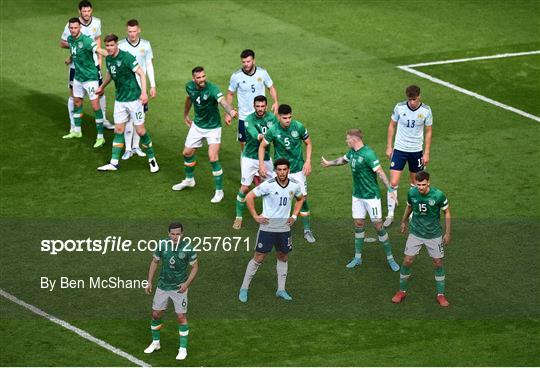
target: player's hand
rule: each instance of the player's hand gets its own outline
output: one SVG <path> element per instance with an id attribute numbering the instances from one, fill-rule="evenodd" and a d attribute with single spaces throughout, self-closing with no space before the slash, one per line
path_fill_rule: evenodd
<path id="1" fill-rule="evenodd" d="M 224 118 L 225 122 L 228 125 L 226 126 L 230 126 L 232 121 L 232 117 L 228 114 L 225 114 Z"/>
<path id="2" fill-rule="evenodd" d="M 185 124 L 189 127 L 191 127 L 192 123 L 192 121 L 189 116 L 185 116 L 184 119 Z"/>
<path id="3" fill-rule="evenodd" d="M 97 90 L 95 91 L 96 95 L 100 95 L 99 96 L 103 95 L 104 91 L 104 90 L 102 86 L 99 86 Z"/>
<path id="4" fill-rule="evenodd" d="M 423 166 L 426 167 L 428 165 L 430 158 L 429 153 L 424 153 L 422 159 Z"/>
<path id="5" fill-rule="evenodd" d="M 266 168 L 263 163 L 263 165 L 259 165 L 259 176 L 262 178 L 266 178 L 268 173 L 267 172 Z"/>
<path id="6" fill-rule="evenodd" d="M 327 160 L 322 156 L 321 157 L 321 166 L 323 167 L 327 167 L 331 166 L 329 161 Z"/>
<path id="7" fill-rule="evenodd" d="M 228 115 L 232 118 L 231 119 L 236 117 L 237 115 L 237 113 L 235 109 L 232 109 L 229 113 L 225 114 Z"/>
<path id="8" fill-rule="evenodd" d="M 296 219 L 292 217 L 290 217 L 286 220 L 288 221 L 286 222 L 288 226 L 292 226 L 295 223 Z"/>
<path id="9" fill-rule="evenodd" d="M 311 173 L 311 165 L 310 161 L 306 161 L 304 164 L 302 171 L 303 173 L 306 177 L 310 175 Z"/>
<path id="10" fill-rule="evenodd" d="M 69 65 L 71 63 L 72 59 L 71 57 L 68 57 L 65 61 L 64 63 L 67 65 Z"/>
<path id="11" fill-rule="evenodd" d="M 400 229 L 401 233 L 405 233 L 407 230 L 408 225 L 407 222 L 402 221 L 401 224 Z"/>
<path id="12" fill-rule="evenodd" d="M 146 294 L 150 295 L 152 291 L 152 283 L 150 282 L 148 282 L 148 284 L 145 288 L 145 290 Z"/>
<path id="13" fill-rule="evenodd" d="M 397 192 L 398 191 L 394 190 L 388 193 L 390 194 L 390 195 L 395 202 L 395 206 L 397 207 L 398 205 L 398 201 Z"/>
<path id="14" fill-rule="evenodd" d="M 449 244 L 451 240 L 451 235 L 448 233 L 446 233 L 443 237 L 443 245 L 449 245 Z"/>
<path id="15" fill-rule="evenodd" d="M 157 94 L 156 87 L 151 87 L 150 90 L 150 96 L 151 98 L 155 98 Z"/>
<path id="16" fill-rule="evenodd" d="M 386 155 L 388 159 L 391 159 L 393 153 L 393 149 L 390 147 L 389 146 L 386 150 Z"/>
<path id="17" fill-rule="evenodd" d="M 148 100 L 148 94 L 147 96 L 146 92 L 142 92 L 140 96 L 140 100 L 143 105 L 146 104 L 147 104 Z"/>
<path id="18" fill-rule="evenodd" d="M 188 287 L 187 283 L 181 283 L 179 286 L 179 292 L 182 293 L 186 292 L 188 288 Z"/>
<path id="19" fill-rule="evenodd" d="M 271 108 L 273 113 L 277 116 L 278 112 L 278 109 L 279 105 L 277 101 L 275 102 L 274 102 Z"/>
<path id="20" fill-rule="evenodd" d="M 269 223 L 269 219 L 261 215 L 257 215 L 254 219 L 257 223 L 262 224 L 267 224 Z"/>

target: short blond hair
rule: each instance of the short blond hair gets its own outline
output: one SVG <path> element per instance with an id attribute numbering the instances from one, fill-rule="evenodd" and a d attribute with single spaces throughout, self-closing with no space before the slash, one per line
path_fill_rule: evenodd
<path id="1" fill-rule="evenodd" d="M 347 135 L 354 136 L 360 139 L 361 140 L 363 140 L 363 133 L 360 129 L 354 128 L 353 129 L 349 129 L 347 132 Z"/>

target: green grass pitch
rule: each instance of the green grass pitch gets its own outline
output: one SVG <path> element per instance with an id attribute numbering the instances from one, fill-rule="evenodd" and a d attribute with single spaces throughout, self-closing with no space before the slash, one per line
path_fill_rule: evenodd
<path id="1" fill-rule="evenodd" d="M 65 142 L 60 137 L 67 132 L 67 68 L 62 64 L 68 53 L 57 46 L 66 20 L 76 14 L 77 1 L 2 1 L 1 6 L 1 129 L 0 288 L 80 328 L 151 365 L 174 365 L 178 338 L 173 313 L 167 311 L 161 352 L 146 357 L 143 350 L 149 342 L 151 298 L 138 289 L 48 291 L 40 289 L 40 276 L 84 278 L 95 276 L 145 279 L 151 254 L 139 252 L 99 254 L 80 252 L 51 255 L 40 252 L 40 239 L 99 238 L 111 234 L 133 239 L 163 238 L 169 220 L 181 219 L 189 235 L 254 237 L 257 228 L 248 217 L 242 231 L 233 233 L 234 202 L 240 179 L 239 154 L 234 127 L 224 128 L 221 159 L 224 170 L 225 199 L 220 205 L 210 205 L 213 184 L 205 148 L 198 152 L 197 188 L 179 194 L 169 188 L 183 177 L 181 152 L 187 129 L 182 120 L 184 86 L 194 65 L 204 65 L 209 79 L 226 91 L 230 74 L 239 67 L 239 51 L 253 47 L 259 65 L 269 69 L 283 103 L 292 104 L 295 117 L 306 125 L 314 142 L 313 169 L 309 189 L 316 245 L 305 244 L 296 226 L 287 286 L 295 300 L 289 304 L 275 299 L 275 264 L 270 257 L 253 281 L 248 305 L 237 302 L 237 294 L 251 251 L 200 253 L 200 273 L 190 291 L 190 349 L 185 365 L 196 366 L 540 366 L 539 228 L 540 130 L 539 123 L 399 70 L 398 65 L 534 50 L 540 50 L 540 4 L 535 1 L 417 1 L 413 2 L 381 1 L 93 1 L 95 15 L 103 20 L 103 32 L 124 35 L 124 23 L 136 17 L 142 25 L 142 37 L 152 42 L 159 97 L 151 101 L 147 117 L 161 171 L 151 176 L 144 160 L 130 159 L 116 174 L 95 172 L 110 156 L 111 132 L 106 132 L 107 147 L 92 149 L 94 131 L 89 102 L 85 102 L 86 121 L 81 142 Z M 433 185 L 447 192 L 453 215 L 453 241 L 446 251 L 447 295 L 452 306 L 445 311 L 438 307 L 429 256 L 423 251 L 414 265 L 409 297 L 401 306 L 390 303 L 400 277 L 388 270 L 379 244 L 367 244 L 361 269 L 347 270 L 344 266 L 353 254 L 353 229 L 350 217 L 351 171 L 345 167 L 324 170 L 317 164 L 321 155 L 331 159 L 345 153 L 344 132 L 359 126 L 387 169 L 388 161 L 384 156 L 388 120 L 395 103 L 404 99 L 404 87 L 414 83 L 421 86 L 423 99 L 434 111 L 434 137 L 429 168 Z M 0 302 L 0 366 L 120 366 L 132 363 L 2 298 Z M 417 68 L 425 73 L 539 116 L 540 59 L 539 55 Z M 388 230 L 397 261 L 401 262 L 405 239 L 395 225 Z M 402 177 L 397 214 L 402 215 L 408 177 Z M 108 87 L 108 118 L 112 120 L 114 88 Z"/>

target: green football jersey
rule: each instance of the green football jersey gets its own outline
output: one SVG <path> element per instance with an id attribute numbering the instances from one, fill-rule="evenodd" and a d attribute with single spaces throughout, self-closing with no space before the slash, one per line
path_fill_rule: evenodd
<path id="1" fill-rule="evenodd" d="M 274 159 L 285 158 L 290 161 L 290 172 L 293 173 L 299 172 L 303 169 L 304 161 L 302 146 L 305 140 L 309 138 L 309 135 L 302 123 L 296 120 L 292 120 L 288 128 L 284 128 L 280 123 L 276 124 L 267 131 L 264 138 L 266 142 L 274 144 Z"/>
<path id="2" fill-rule="evenodd" d="M 111 76 L 115 83 L 116 90 L 115 95 L 115 100 L 119 102 L 128 102 L 135 101 L 140 98 L 141 93 L 141 89 L 137 81 L 135 71 L 138 69 L 139 65 L 134 56 L 127 52 L 120 50 L 119 51 L 116 57 L 110 56 L 110 55 L 106 57 L 106 66 Z"/>
<path id="3" fill-rule="evenodd" d="M 159 246 L 154 253 L 154 258 L 161 260 L 162 264 L 157 287 L 163 290 L 173 290 L 178 289 L 180 284 L 186 281 L 188 277 L 187 269 L 190 264 L 197 260 L 197 253 L 191 250 L 188 243 L 183 239 L 178 246 L 177 246 L 168 239 L 164 239 L 160 241 Z"/>
<path id="4" fill-rule="evenodd" d="M 271 112 L 266 112 L 260 119 L 255 112 L 253 112 L 245 118 L 244 122 L 246 134 L 246 142 L 242 154 L 243 157 L 245 157 L 258 160 L 258 151 L 260 144 L 258 137 L 259 134 L 265 135 L 270 128 L 279 123 L 276 116 Z M 268 146 L 265 153 L 264 160 L 267 161 L 270 159 L 269 153 L 270 147 Z"/>
<path id="5" fill-rule="evenodd" d="M 409 226 L 410 233 L 418 237 L 426 239 L 432 239 L 442 236 L 442 227 L 440 223 L 440 211 L 445 210 L 448 206 L 448 201 L 444 193 L 437 188 L 431 187 L 429 191 L 425 196 L 421 194 L 416 187 L 409 189 L 407 200 L 408 205 L 412 207 L 413 211 Z"/>
<path id="6" fill-rule="evenodd" d="M 347 161 L 351 167 L 353 182 L 353 196 L 362 199 L 376 199 L 380 198 L 380 192 L 378 184 L 376 171 L 380 164 L 375 153 L 369 146 L 365 145 L 357 151 L 353 149 L 349 150 L 343 159 Z"/>
<path id="7" fill-rule="evenodd" d="M 194 118 L 194 122 L 197 127 L 204 129 L 213 129 L 221 127 L 221 119 L 218 107 L 218 100 L 223 97 L 223 95 L 218 86 L 212 83 L 207 81 L 203 89 L 198 89 L 196 84 L 193 80 L 186 84 L 186 90 L 187 94 L 190 98 L 193 105 L 195 113 Z"/>
<path id="8" fill-rule="evenodd" d="M 99 81 L 99 73 L 96 65 L 97 61 L 97 57 L 95 53 L 97 45 L 93 39 L 81 33 L 77 39 L 70 35 L 67 40 L 71 51 L 71 55 L 75 68 L 75 72 L 74 79 L 80 82 L 95 81 Z"/>

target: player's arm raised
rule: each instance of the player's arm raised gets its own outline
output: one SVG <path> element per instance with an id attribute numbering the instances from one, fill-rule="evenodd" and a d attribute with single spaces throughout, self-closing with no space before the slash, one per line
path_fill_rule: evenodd
<path id="1" fill-rule="evenodd" d="M 392 155 L 393 151 L 393 138 L 395 134 L 396 128 L 397 123 L 392 119 L 391 119 L 388 126 L 387 135 L 387 140 L 386 157 L 390 159 Z"/>
<path id="2" fill-rule="evenodd" d="M 254 200 L 257 196 L 253 189 L 252 191 L 251 191 L 247 194 L 246 199 L 246 203 L 247 207 L 255 221 L 261 224 L 266 224 L 269 222 L 268 218 L 258 214 L 255 207 L 255 202 Z"/>
<path id="3" fill-rule="evenodd" d="M 148 276 L 147 278 L 148 284 L 144 291 L 149 295 L 152 291 L 152 284 L 153 278 L 158 266 L 160 260 L 155 258 L 156 257 L 152 257 L 152 260 L 149 267 Z"/>
<path id="4" fill-rule="evenodd" d="M 347 162 L 343 156 L 338 158 L 334 160 L 326 160 L 322 155 L 321 158 L 321 166 L 327 168 L 325 167 L 335 166 L 339 166 L 347 164 Z"/>
<path id="5" fill-rule="evenodd" d="M 432 139 L 432 126 L 430 125 L 425 127 L 425 146 L 423 156 L 423 166 L 427 166 L 430 160 L 430 151 Z"/>
<path id="6" fill-rule="evenodd" d="M 197 274 L 199 269 L 198 260 L 196 260 L 192 262 L 194 263 L 190 263 L 191 267 L 190 273 L 187 280 L 184 283 L 180 284 L 179 291 L 180 293 L 184 293 L 189 287 Z"/>
<path id="7" fill-rule="evenodd" d="M 184 120 L 185 124 L 189 127 L 191 127 L 192 121 L 189 116 L 189 114 L 192 104 L 191 100 L 189 96 L 186 96 L 185 100 L 184 109 Z"/>
<path id="8" fill-rule="evenodd" d="M 141 83 L 141 92 L 140 99 L 143 104 L 146 104 L 148 101 L 147 89 L 147 85 L 146 76 L 143 70 L 139 65 L 135 71 L 135 73 L 139 76 Z"/>
<path id="9" fill-rule="evenodd" d="M 304 165 L 302 170 L 305 176 L 309 176 L 311 173 L 311 165 L 312 149 L 312 145 L 311 138 L 309 137 L 304 140 L 304 142 L 306 146 L 306 157 Z"/>
<path id="10" fill-rule="evenodd" d="M 396 193 L 396 192 L 392 186 L 391 186 L 389 181 L 384 171 L 380 165 L 379 166 L 376 170 L 376 172 L 378 176 L 381 180 L 394 200 L 397 207 L 398 201 Z"/>

